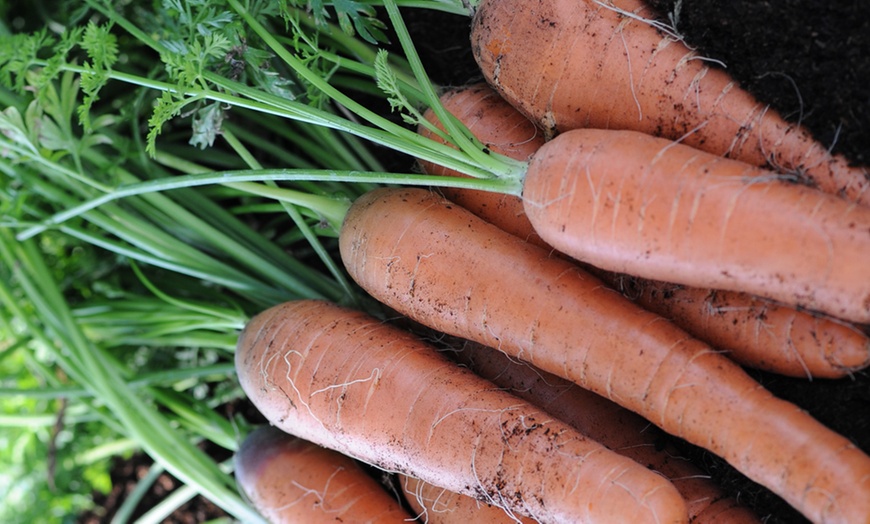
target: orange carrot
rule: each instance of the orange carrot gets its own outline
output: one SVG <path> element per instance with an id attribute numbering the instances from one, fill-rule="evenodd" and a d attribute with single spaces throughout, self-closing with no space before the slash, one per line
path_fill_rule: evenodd
<path id="1" fill-rule="evenodd" d="M 255 430 L 246 437 L 235 457 L 235 475 L 242 491 L 261 514 L 271 523 L 318 524 L 329 522 L 401 523 L 410 521 L 410 516 L 392 496 L 351 458 L 292 436 L 272 427 L 265 426 Z"/>
<path id="2" fill-rule="evenodd" d="M 712 523 L 725 524 L 760 522 L 759 518 L 748 509 L 729 497 L 698 468 L 681 456 L 673 445 L 663 445 L 664 437 L 659 430 L 641 417 L 596 394 L 582 388 L 571 382 L 536 368 L 527 363 L 511 359 L 504 353 L 473 342 L 467 342 L 459 347 L 446 349 L 452 358 L 498 386 L 542 408 L 549 413 L 611 449 L 640 463 L 670 479 L 686 501 L 690 519 L 693 524 Z"/>
<path id="3" fill-rule="evenodd" d="M 719 455 L 750 478 L 768 487 L 816 522 L 865 522 L 870 512 L 870 458 L 843 437 L 829 430 L 797 407 L 773 396 L 731 361 L 658 316 L 635 305 L 576 266 L 503 231 L 429 191 L 417 189 L 383 189 L 368 193 L 351 205 L 340 235 L 340 251 L 346 268 L 364 289 L 390 307 L 436 330 L 491 346 L 574 382 L 636 412 L 668 432 Z"/>
<path id="4" fill-rule="evenodd" d="M 743 293 L 682 286 L 585 267 L 601 279 L 644 307 L 671 320 L 692 335 L 728 353 L 729 357 L 744 365 L 791 376 L 825 378 L 839 378 L 870 365 L 870 338 L 850 324 L 812 314 Z M 446 92 L 441 98 L 445 108 L 460 120 L 491 150 L 518 160 L 528 160 L 544 143 L 543 136 L 530 121 L 484 84 Z M 548 249 L 552 249 L 535 232 L 524 211 L 522 202 L 518 197 L 490 192 L 450 188 L 440 189 L 448 198 L 504 230 Z M 449 176 L 461 176 L 457 172 L 423 161 L 422 166 L 427 173 Z M 432 133 L 421 127 L 420 133 L 434 139 Z M 437 122 L 430 110 L 426 117 Z"/>
<path id="5" fill-rule="evenodd" d="M 387 470 L 406 473 L 452 491 L 469 495 L 545 522 L 687 522 L 685 503 L 670 482 L 640 465 L 601 446 L 528 403 L 494 388 L 492 384 L 451 362 L 428 345 L 407 333 L 364 314 L 321 301 L 297 301 L 276 306 L 252 318 L 240 336 L 235 363 L 243 390 L 270 422 L 287 432 Z"/>
<path id="6" fill-rule="evenodd" d="M 602 278 L 639 304 L 674 322 L 690 334 L 727 353 L 730 358 L 745 366 L 794 377 L 835 379 L 848 376 L 870 365 L 870 338 L 857 327 L 849 323 L 784 306 L 743 293 L 686 287 L 608 273 Z"/>
<path id="7" fill-rule="evenodd" d="M 758 166 L 765 166 L 791 173 L 829 193 L 840 195 L 865 205 L 870 205 L 870 174 L 866 168 L 851 167 L 843 157 L 833 155 L 804 128 L 788 123 L 737 85 L 722 68 L 712 67 L 679 40 L 664 34 L 645 21 L 656 16 L 639 0 L 481 0 L 472 25 L 472 49 L 486 79 L 509 101 L 550 132 L 586 127 L 633 130 L 677 140 L 717 155 L 724 155 Z"/>
<path id="8" fill-rule="evenodd" d="M 859 323 L 870 323 L 870 240 L 870 207 L 859 206 L 818 191 L 783 181 L 773 173 L 699 151 L 671 141 L 635 132 L 580 129 L 564 133 L 541 147 L 530 162 L 524 183 L 523 201 L 525 213 L 537 233 L 552 247 L 577 259 L 603 269 L 667 282 L 751 293 Z"/>
<path id="9" fill-rule="evenodd" d="M 534 524 L 539 521 L 520 515 L 509 515 L 502 509 L 479 501 L 468 496 L 449 491 L 416 478 L 406 475 L 399 475 L 399 480 L 407 502 L 416 511 L 419 521 L 426 524 Z"/>

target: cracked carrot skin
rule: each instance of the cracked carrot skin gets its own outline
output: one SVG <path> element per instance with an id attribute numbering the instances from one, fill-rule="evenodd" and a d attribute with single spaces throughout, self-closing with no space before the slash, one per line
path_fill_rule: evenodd
<path id="1" fill-rule="evenodd" d="M 265 426 L 256 429 L 246 437 L 234 459 L 236 478 L 241 490 L 256 509 L 271 523 L 316 524 L 331 522 L 353 522 L 375 524 L 397 524 L 410 521 L 411 517 L 393 496 L 349 457 L 288 434 L 274 427 Z"/>
<path id="2" fill-rule="evenodd" d="M 272 424 L 291 434 L 387 470 L 406 473 L 451 490 L 479 498 L 545 522 L 563 523 L 624 521 L 629 522 L 671 523 L 688 522 L 685 505 L 673 485 L 661 476 L 587 438 L 532 405 L 496 388 L 490 383 L 444 358 L 433 348 L 406 332 L 365 315 L 325 302 L 310 300 L 280 304 L 252 318 L 240 336 L 235 360 L 240 381 L 245 393 Z"/>
<path id="3" fill-rule="evenodd" d="M 643 18 L 656 17 L 640 0 L 620 0 L 597 2 L 590 0 L 481 0 L 472 25 L 472 51 L 487 81 L 496 88 L 506 99 L 552 134 L 582 127 L 633 130 L 682 142 L 717 155 L 724 155 L 751 164 L 785 172 L 828 193 L 839 195 L 864 205 L 870 205 L 870 173 L 866 167 L 852 167 L 844 157 L 831 154 L 826 147 L 816 141 L 805 128 L 785 122 L 780 115 L 738 86 L 723 69 L 712 66 L 681 42 L 663 34 L 645 22 L 628 17 L 600 4 L 605 3 Z"/>
<path id="4" fill-rule="evenodd" d="M 671 320 L 690 334 L 727 353 L 729 357 L 743 365 L 794 377 L 841 378 L 870 365 L 870 338 L 852 324 L 772 302 L 746 293 L 684 286 L 605 271 L 587 265 L 588 270 L 641 306 Z M 446 109 L 466 125 L 473 134 L 491 150 L 518 160 L 529 160 L 545 142 L 535 125 L 486 85 L 478 84 L 445 92 L 441 100 Z M 547 249 L 552 249 L 535 231 L 527 217 L 520 198 L 491 192 L 441 187 L 441 192 L 451 200 L 506 231 Z M 422 169 L 427 173 L 445 176 L 462 176 L 456 172 L 428 162 L 421 162 Z M 432 133 L 421 127 L 420 134 L 437 140 Z M 425 116 L 437 124 L 437 119 L 430 110 Z"/>
<path id="5" fill-rule="evenodd" d="M 512 359 L 500 351 L 472 342 L 467 342 L 445 350 L 452 359 L 466 366 L 482 377 L 511 393 L 530 402 L 616 452 L 630 458 L 669 479 L 685 499 L 690 521 L 694 524 L 748 524 L 761 522 L 756 514 L 727 495 L 698 468 L 682 456 L 674 446 L 663 444 L 663 435 L 645 419 L 590 391 L 586 390 L 567 380 L 536 368 L 528 363 Z"/>
<path id="6" fill-rule="evenodd" d="M 433 329 L 494 347 L 597 393 L 637 413 L 664 430 L 719 455 L 746 476 L 774 491 L 814 522 L 866 522 L 870 513 L 870 458 L 848 440 L 822 425 L 796 406 L 775 397 L 747 375 L 739 366 L 659 316 L 635 305 L 571 263 L 499 229 L 440 196 L 422 189 L 381 189 L 366 194 L 351 205 L 340 236 L 341 259 L 356 282 L 384 304 Z"/>

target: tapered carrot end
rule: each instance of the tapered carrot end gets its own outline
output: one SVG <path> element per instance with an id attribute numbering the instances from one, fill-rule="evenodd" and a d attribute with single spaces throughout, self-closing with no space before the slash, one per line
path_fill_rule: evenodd
<path id="1" fill-rule="evenodd" d="M 832 347 L 830 352 L 825 355 L 832 368 L 841 371 L 840 376 L 845 376 L 857 371 L 870 367 L 870 341 L 864 337 L 864 343 L 851 346 L 846 345 Z M 833 378 L 839 378 L 836 374 Z"/>

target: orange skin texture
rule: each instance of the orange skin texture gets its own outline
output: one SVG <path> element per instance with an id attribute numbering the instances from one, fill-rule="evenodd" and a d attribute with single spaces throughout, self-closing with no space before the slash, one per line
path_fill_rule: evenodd
<path id="1" fill-rule="evenodd" d="M 501 508 L 484 503 L 468 496 L 452 492 L 406 475 L 399 475 L 399 480 L 406 500 L 416 513 L 421 523 L 432 524 L 536 524 L 538 521 L 517 514 L 509 515 Z"/>
<path id="2" fill-rule="evenodd" d="M 551 134 L 584 127 L 632 130 L 676 140 L 700 149 L 795 175 L 799 180 L 865 205 L 870 205 L 870 174 L 865 167 L 851 167 L 843 157 L 832 155 L 802 127 L 788 123 L 733 82 L 724 70 L 709 65 L 682 43 L 667 37 L 646 23 L 628 17 L 589 0 L 481 0 L 472 25 L 472 51 L 487 81 L 522 112 Z M 648 19 L 656 16 L 638 0 L 615 0 L 614 6 Z"/>
<path id="3" fill-rule="evenodd" d="M 729 358 L 745 366 L 794 377 L 835 379 L 845 377 L 870 365 L 870 338 L 852 324 L 798 310 L 744 293 L 687 287 L 608 273 L 605 280 L 641 305 L 673 321 L 693 336 L 704 340 L 712 346 L 726 351 Z"/>
<path id="4" fill-rule="evenodd" d="M 356 282 L 384 304 L 433 329 L 496 348 L 601 395 L 637 413 L 664 430 L 719 455 L 751 479 L 770 488 L 815 522 L 864 522 L 870 513 L 870 458 L 843 437 L 823 426 L 796 406 L 774 397 L 731 361 L 662 318 L 639 307 L 571 263 L 499 229 L 440 196 L 422 189 L 381 189 L 366 194 L 351 206 L 339 238 L 342 260 Z"/>
<path id="5" fill-rule="evenodd" d="M 773 173 L 664 139 L 636 132 L 578 129 L 564 133 L 542 146 L 530 162 L 524 183 L 523 202 L 527 217 L 538 234 L 552 247 L 574 258 L 602 269 L 685 285 L 751 293 L 858 323 L 870 322 L 870 209 L 813 189 L 783 181 Z"/>
<path id="6" fill-rule="evenodd" d="M 851 324 L 782 305 L 745 293 L 679 285 L 624 275 L 587 266 L 586 269 L 645 308 L 671 320 L 692 335 L 717 348 L 728 352 L 728 356 L 743 365 L 794 377 L 840 378 L 870 365 L 870 338 Z M 518 160 L 529 160 L 546 141 L 535 125 L 487 86 L 479 84 L 446 92 L 440 100 L 446 109 L 466 125 L 473 134 L 491 150 Z M 520 198 L 492 192 L 449 188 L 440 188 L 446 197 L 506 231 L 547 249 L 552 249 L 535 231 L 527 217 Z M 446 176 L 461 176 L 458 172 L 427 162 L 420 162 L 424 172 Z M 419 134 L 436 139 L 433 134 L 421 126 Z M 437 119 L 430 110 L 426 116 L 437 123 Z"/>
<path id="7" fill-rule="evenodd" d="M 265 426 L 254 430 L 243 442 L 235 458 L 235 475 L 242 491 L 255 508 L 271 523 L 318 524 L 330 522 L 352 522 L 376 524 L 397 524 L 409 521 L 411 517 L 387 491 L 351 458 L 295 437 L 272 427 Z"/>
<path id="8" fill-rule="evenodd" d="M 609 448 L 640 463 L 670 479 L 686 500 L 690 521 L 694 524 L 742 524 L 759 523 L 760 519 L 750 510 L 723 494 L 720 488 L 689 461 L 681 457 L 673 446 L 661 446 L 660 433 L 643 418 L 592 392 L 581 388 L 574 383 L 538 369 L 524 362 L 511 359 L 505 354 L 492 348 L 471 342 L 467 342 L 457 349 L 448 350 L 452 358 L 498 386 L 534 404 Z"/>
<path id="9" fill-rule="evenodd" d="M 405 473 L 450 490 L 469 495 L 548 523 L 611 522 L 617 507 L 616 518 L 625 522 L 688 523 L 684 501 L 670 482 L 633 461 L 606 449 L 538 408 L 503 391 L 439 354 L 435 349 L 402 330 L 360 313 L 325 302 L 309 300 L 280 304 L 254 317 L 240 335 L 235 365 L 244 391 L 268 420 L 282 430 L 386 470 Z"/>

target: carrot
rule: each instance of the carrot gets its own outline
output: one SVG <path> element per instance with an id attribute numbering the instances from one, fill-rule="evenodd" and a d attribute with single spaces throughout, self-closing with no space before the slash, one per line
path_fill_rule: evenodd
<path id="1" fill-rule="evenodd" d="M 636 132 L 580 129 L 564 133 L 541 147 L 530 162 L 524 185 L 523 200 L 525 213 L 538 235 L 554 248 L 577 259 L 603 269 L 692 286 L 746 292 L 860 323 L 870 322 L 870 236 L 870 207 L 858 206 L 810 188 L 786 183 L 774 174 L 739 162 L 707 154 L 677 143 Z"/>
<path id="2" fill-rule="evenodd" d="M 571 382 L 536 368 L 524 362 L 513 360 L 504 353 L 473 342 L 468 342 L 461 346 L 447 350 L 453 359 L 467 366 L 474 372 L 515 395 L 532 403 L 586 435 L 611 449 L 669 478 L 686 501 L 690 519 L 693 524 L 710 523 L 738 523 L 761 522 L 758 517 L 729 497 L 699 469 L 682 457 L 674 445 L 663 445 L 665 437 L 641 417 L 596 394 L 582 388 Z"/>
<path id="3" fill-rule="evenodd" d="M 645 308 L 671 320 L 690 334 L 728 353 L 729 357 L 744 365 L 795 377 L 839 378 L 870 365 L 870 338 L 852 325 L 761 299 L 750 294 L 676 285 L 664 282 L 632 277 L 587 266 L 588 270 Z M 466 125 L 490 150 L 518 160 L 528 160 L 544 143 L 543 136 L 530 121 L 487 86 L 479 84 L 446 92 L 442 97 L 444 107 Z M 441 192 L 448 198 L 504 230 L 548 249 L 552 249 L 537 234 L 526 216 L 521 199 L 511 195 L 455 188 L 442 188 Z M 425 172 L 447 176 L 460 176 L 456 172 L 428 162 L 420 162 Z M 434 139 L 433 133 L 421 126 L 420 134 Z M 430 110 L 425 116 L 438 123 Z"/>
<path id="4" fill-rule="evenodd" d="M 711 66 L 674 36 L 664 34 L 644 20 L 655 16 L 640 0 L 597 1 L 593 0 L 480 0 L 472 26 L 472 51 L 486 79 L 509 101 L 551 133 L 584 127 L 633 130 L 677 140 L 712 153 L 790 173 L 826 192 L 839 195 L 864 205 L 870 205 L 870 174 L 865 167 L 850 167 L 848 162 L 818 143 L 805 128 L 787 123 L 782 117 L 738 86 L 723 69 Z"/>
<path id="5" fill-rule="evenodd" d="M 843 437 L 826 428 L 797 407 L 773 396 L 731 361 L 663 319 L 635 305 L 576 266 L 493 226 L 434 193 L 418 189 L 382 189 L 365 194 L 350 207 L 339 238 L 342 260 L 355 281 L 381 302 L 433 329 L 494 347 L 597 393 L 637 413 L 668 432 L 719 455 L 751 479 L 766 486 L 810 518 L 818 522 L 866 522 L 870 511 L 870 458 Z"/>
<path id="6" fill-rule="evenodd" d="M 353 459 L 290 435 L 272 427 L 264 426 L 253 431 L 246 437 L 234 459 L 236 479 L 242 491 L 262 515 L 271 523 L 317 524 L 332 522 L 402 523 L 410 520 L 410 515 L 378 482 L 361 468 Z"/>
<path id="7" fill-rule="evenodd" d="M 798 310 L 743 293 L 687 287 L 607 273 L 604 279 L 642 306 L 672 320 L 690 334 L 727 353 L 728 357 L 744 366 L 795 377 L 835 379 L 848 376 L 870 366 L 870 340 L 865 333 L 852 324 Z"/>
<path id="8" fill-rule="evenodd" d="M 687 522 L 685 503 L 670 482 L 640 465 L 603 447 L 528 403 L 509 394 L 451 362 L 411 334 L 360 313 L 321 301 L 297 301 L 276 306 L 252 318 L 239 338 L 236 361 L 240 383 L 251 400 L 273 424 L 287 432 L 387 470 L 408 474 L 453 491 L 469 495 L 545 522 Z"/>
<path id="9" fill-rule="evenodd" d="M 538 521 L 519 515 L 509 515 L 502 509 L 479 501 L 468 496 L 449 491 L 416 478 L 406 475 L 399 475 L 399 480 L 406 500 L 416 513 L 419 521 L 428 524 L 534 524 Z"/>

